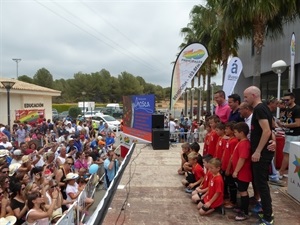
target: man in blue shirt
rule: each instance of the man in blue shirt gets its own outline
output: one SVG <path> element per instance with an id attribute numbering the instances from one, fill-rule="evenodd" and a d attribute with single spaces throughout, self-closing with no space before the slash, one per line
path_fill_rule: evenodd
<path id="1" fill-rule="evenodd" d="M 231 110 L 228 121 L 230 122 L 231 121 L 240 122 L 244 122 L 244 120 L 241 116 L 239 110 L 239 106 L 241 102 L 241 97 L 237 94 L 232 94 L 228 96 L 228 104 L 231 109 Z"/>

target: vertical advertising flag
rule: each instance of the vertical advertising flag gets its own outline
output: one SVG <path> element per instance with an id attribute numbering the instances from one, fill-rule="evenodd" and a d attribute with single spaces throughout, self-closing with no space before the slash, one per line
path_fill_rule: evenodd
<path id="1" fill-rule="evenodd" d="M 294 85 L 295 79 L 295 74 L 294 76 L 295 70 L 294 71 L 295 67 L 295 53 L 296 47 L 295 36 L 294 31 L 291 38 L 290 50 L 291 58 L 291 66 L 290 81 L 289 86 L 290 92 L 292 92 L 295 86 L 294 87 L 295 83 Z"/>
<path id="2" fill-rule="evenodd" d="M 237 57 L 233 57 L 229 62 L 227 67 L 224 80 L 223 89 L 224 90 L 226 99 L 228 98 L 228 96 L 232 94 L 235 86 L 243 68 L 243 66 L 241 60 Z"/>
<path id="3" fill-rule="evenodd" d="M 179 99 L 189 83 L 197 73 L 207 58 L 208 54 L 207 50 L 202 44 L 198 43 L 193 43 L 186 46 L 179 54 L 174 65 L 172 75 L 171 88 L 170 105 L 170 109 L 172 109 L 177 101 Z"/>

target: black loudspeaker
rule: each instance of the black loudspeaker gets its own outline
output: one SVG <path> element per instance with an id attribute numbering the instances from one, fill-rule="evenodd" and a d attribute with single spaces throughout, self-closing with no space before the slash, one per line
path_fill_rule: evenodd
<path id="1" fill-rule="evenodd" d="M 169 129 L 153 129 L 152 132 L 152 146 L 154 150 L 158 150 L 169 149 L 169 142 L 170 134 Z"/>
<path id="2" fill-rule="evenodd" d="M 164 115 L 162 114 L 152 114 L 152 129 L 163 129 L 164 127 Z"/>
<path id="3" fill-rule="evenodd" d="M 300 88 L 297 88 L 293 90 L 293 92 L 295 96 L 295 103 L 298 105 L 300 105 Z"/>

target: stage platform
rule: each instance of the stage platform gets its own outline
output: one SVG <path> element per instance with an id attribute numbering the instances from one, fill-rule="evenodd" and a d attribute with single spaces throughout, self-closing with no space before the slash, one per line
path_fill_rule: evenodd
<path id="1" fill-rule="evenodd" d="M 116 224 L 133 225 L 196 225 L 211 225 L 228 224 L 226 225 L 237 224 L 254 224 L 258 219 L 253 215 L 248 220 L 241 222 L 234 221 L 235 214 L 230 210 L 226 210 L 226 215 L 215 213 L 207 217 L 203 217 L 199 215 L 195 205 L 190 201 L 190 194 L 185 193 L 180 181 L 185 177 L 177 174 L 180 163 L 180 144 L 175 144 L 171 146 L 169 150 L 153 150 L 151 145 L 137 144 L 131 159 L 124 173 L 118 189 L 109 208 L 103 224 L 108 225 Z M 299 204 L 287 196 L 284 188 L 278 186 L 270 185 L 273 202 L 273 206 L 275 217 L 275 224 L 281 225 L 286 224 L 300 225 Z"/>

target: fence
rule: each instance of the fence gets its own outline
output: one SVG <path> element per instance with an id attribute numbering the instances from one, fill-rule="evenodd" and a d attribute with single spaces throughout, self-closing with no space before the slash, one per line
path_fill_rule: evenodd
<path id="1" fill-rule="evenodd" d="M 205 134 L 206 136 L 206 131 L 194 132 L 183 132 L 177 131 L 175 132 L 170 134 L 170 140 L 171 142 L 182 143 L 186 142 L 190 143 L 195 142 L 200 142 L 200 143 L 204 142 Z"/>
<path id="2" fill-rule="evenodd" d="M 85 198 L 92 198 L 94 195 L 96 188 L 99 183 L 99 180 L 102 180 L 104 176 L 103 171 L 103 165 L 99 167 L 98 172 L 98 173 L 90 175 L 89 179 L 84 189 L 80 194 L 77 199 L 63 215 L 57 222 L 56 225 L 75 225 L 73 224 L 79 225 L 84 220 L 86 211 L 85 213 L 84 209 L 86 208 L 87 204 L 85 200 L 87 199 Z"/>

